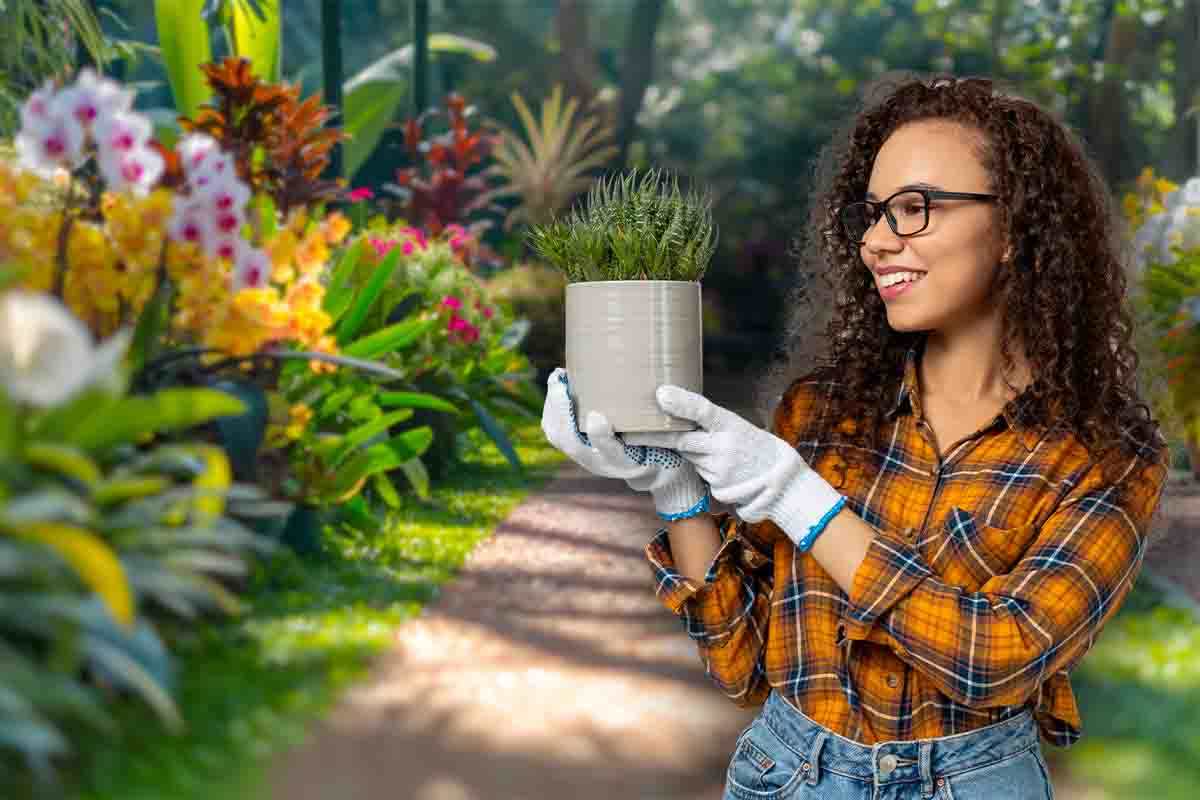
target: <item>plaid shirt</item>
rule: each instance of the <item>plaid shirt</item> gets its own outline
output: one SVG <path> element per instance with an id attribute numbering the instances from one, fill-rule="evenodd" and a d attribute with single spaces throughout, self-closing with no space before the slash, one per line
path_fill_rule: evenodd
<path id="1" fill-rule="evenodd" d="M 1165 481 L 1168 458 L 1132 457 L 1116 486 L 1105 483 L 1098 465 L 1073 435 L 1050 436 L 1003 413 L 939 458 L 922 419 L 915 346 L 908 354 L 899 391 L 884 425 L 885 465 L 876 476 L 841 458 L 840 446 L 818 439 L 818 424 L 827 410 L 822 384 L 812 375 L 792 383 L 775 410 L 774 433 L 795 446 L 806 462 L 848 498 L 846 506 L 877 531 L 847 595 L 809 553 L 801 554 L 773 522 L 746 523 L 728 512 L 713 513 L 723 542 L 700 585 L 675 568 L 666 527 L 661 528 L 645 548 L 661 602 L 683 621 L 713 682 L 740 707 L 762 704 L 772 687 L 814 721 L 845 737 L 868 744 L 951 735 L 991 724 L 1031 707 L 1047 740 L 1064 748 L 1079 739 L 1081 722 L 1068 676 L 1129 592 L 1142 562 L 1148 529 Z"/>

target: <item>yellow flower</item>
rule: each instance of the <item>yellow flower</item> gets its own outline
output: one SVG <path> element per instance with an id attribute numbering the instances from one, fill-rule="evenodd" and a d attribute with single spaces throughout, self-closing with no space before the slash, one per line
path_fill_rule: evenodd
<path id="1" fill-rule="evenodd" d="M 340 212 L 332 212 L 325 220 L 323 224 L 324 233 L 327 243 L 333 245 L 339 244 L 350 233 L 352 226 L 348 218 Z"/>
<path id="2" fill-rule="evenodd" d="M 302 403 L 298 403 L 291 406 L 289 413 L 289 421 L 285 429 L 285 433 L 289 439 L 294 440 L 300 438 L 313 416 L 311 408 Z"/>

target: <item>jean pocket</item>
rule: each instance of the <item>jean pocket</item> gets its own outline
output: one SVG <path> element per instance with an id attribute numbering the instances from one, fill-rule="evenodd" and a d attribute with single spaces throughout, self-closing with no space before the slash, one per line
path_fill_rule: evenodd
<path id="1" fill-rule="evenodd" d="M 766 724 L 756 720 L 739 738 L 727 771 L 725 797 L 739 798 L 743 800 L 779 800 L 790 793 L 798 781 L 802 779 L 804 759 L 795 751 L 784 743 Z"/>
<path id="2" fill-rule="evenodd" d="M 1036 746 L 1003 759 L 959 773 L 945 776 L 939 783 L 939 790 L 936 796 L 937 800 L 1054 800 L 1048 776 Z"/>

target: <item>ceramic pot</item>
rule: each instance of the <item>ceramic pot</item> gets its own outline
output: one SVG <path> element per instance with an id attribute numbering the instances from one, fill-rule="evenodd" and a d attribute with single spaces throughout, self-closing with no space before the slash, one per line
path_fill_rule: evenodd
<path id="1" fill-rule="evenodd" d="M 662 412 L 655 399 L 655 391 L 661 384 L 673 384 L 702 394 L 702 343 L 701 284 L 693 281 L 635 280 L 568 283 L 565 302 L 566 366 L 580 427 L 592 409 L 605 414 L 616 432 L 683 431 L 696 429 L 695 423 Z"/>

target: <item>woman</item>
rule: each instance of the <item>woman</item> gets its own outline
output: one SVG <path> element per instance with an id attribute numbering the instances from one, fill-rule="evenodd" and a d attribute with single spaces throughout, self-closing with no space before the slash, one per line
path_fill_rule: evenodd
<path id="1" fill-rule="evenodd" d="M 764 708 L 738 738 L 726 779 L 726 797 L 953 798 L 957 800 L 1053 797 L 1037 734 L 1066 747 L 1080 736 L 1080 721 L 1068 677 L 1133 585 L 1168 468 L 1165 442 L 1137 393 L 1118 217 L 1101 180 L 1073 133 L 1034 104 L 1001 92 L 984 79 L 906 79 L 886 84 L 827 150 L 810 221 L 809 253 L 834 288 L 820 366 L 790 380 L 767 431 L 679 386 L 659 387 L 659 405 L 700 425 L 694 432 L 616 435 L 595 412 L 578 431 L 563 369 L 551 374 L 542 424 L 550 440 L 586 468 L 649 492 L 666 524 L 646 547 L 660 600 L 682 619 L 712 679 L 736 704 Z M 736 511 L 706 514 L 709 494 Z M 779 374 L 798 374 L 795 355 Z"/>

